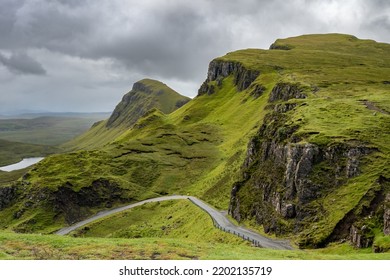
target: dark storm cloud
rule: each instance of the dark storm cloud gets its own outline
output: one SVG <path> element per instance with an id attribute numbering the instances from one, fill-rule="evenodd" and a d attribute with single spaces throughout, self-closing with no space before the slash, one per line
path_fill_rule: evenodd
<path id="1" fill-rule="evenodd" d="M 57 95 L 76 100 L 80 95 L 89 100 L 95 99 L 100 89 L 101 107 L 112 105 L 131 85 L 135 80 L 146 76 L 160 79 L 185 94 L 195 96 L 197 88 L 206 75 L 208 62 L 215 57 L 223 55 L 229 51 L 242 48 L 267 48 L 275 39 L 299 35 L 305 33 L 324 33 L 328 32 L 349 33 L 361 37 L 386 42 L 390 42 L 390 30 L 389 26 L 390 4 L 389 0 L 297 0 L 287 1 L 243 0 L 239 1 L 215 0 L 182 1 L 178 0 L 127 0 L 0 0 L 0 62 L 13 73 L 46 74 L 44 81 L 30 79 L 25 83 L 26 91 L 43 93 L 66 92 Z M 0 67 L 0 93 L 13 91 L 14 95 L 24 92 L 23 85 Z M 58 89 L 58 83 L 65 87 L 72 83 L 72 90 Z M 7 99 L 3 94 L 0 98 L 0 104 L 6 104 Z M 110 91 L 107 84 L 117 86 Z"/>
<path id="2" fill-rule="evenodd" d="M 200 66 L 204 71 L 205 65 L 198 66 L 197 61 L 207 59 L 219 51 L 218 45 L 221 43 L 230 48 L 230 42 L 224 42 L 224 37 L 220 35 L 224 26 L 217 27 L 207 23 L 207 19 L 202 16 L 197 10 L 192 7 L 184 5 L 175 5 L 174 7 L 162 9 L 151 9 L 145 18 L 141 18 L 126 30 L 122 33 L 114 35 L 110 41 L 101 43 L 91 50 L 91 53 L 87 54 L 96 57 L 112 57 L 125 64 L 128 68 L 145 73 L 162 76 L 166 78 L 174 78 L 189 79 L 200 70 Z"/>
<path id="3" fill-rule="evenodd" d="M 309 9 L 319 9 L 328 4 L 334 6 L 342 1 L 259 1 L 254 0 L 234 1 L 136 1 L 94 1 L 32 0 L 28 1 L 4 1 L 0 10 L 7 11 L 1 21 L 5 26 L 0 46 L 4 48 L 22 47 L 29 48 L 44 48 L 70 55 L 95 59 L 112 58 L 122 63 L 131 70 L 167 78 L 191 79 L 194 75 L 198 76 L 204 65 L 198 66 L 197 61 L 203 61 L 224 53 L 237 45 L 245 29 L 249 32 L 258 31 L 253 36 L 269 38 L 268 32 L 283 33 L 283 29 L 294 29 L 297 24 L 304 30 L 308 29 L 305 22 L 320 31 L 326 27 L 319 17 L 321 12 L 313 16 Z M 358 5 L 364 3 L 371 15 L 382 10 L 384 6 L 389 6 L 388 1 L 343 1 Z M 376 19 L 370 16 L 358 23 L 364 31 L 374 26 L 381 29 L 380 23 L 387 19 Z M 338 23 L 331 21 L 329 25 Z"/>
<path id="4" fill-rule="evenodd" d="M 45 75 L 46 73 L 45 69 L 43 68 L 41 64 L 29 56 L 25 53 L 18 53 L 12 54 L 9 58 L 0 53 L 0 63 L 2 63 L 8 70 L 17 74 L 24 74 L 41 75 Z"/>

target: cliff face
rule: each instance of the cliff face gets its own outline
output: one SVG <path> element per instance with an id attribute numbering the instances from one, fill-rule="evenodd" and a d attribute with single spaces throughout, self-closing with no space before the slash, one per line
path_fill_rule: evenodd
<path id="1" fill-rule="evenodd" d="M 12 202 L 16 197 L 16 188 L 12 186 L 8 187 L 0 187 L 0 210 L 4 209 L 5 208 L 12 203 Z"/>
<path id="2" fill-rule="evenodd" d="M 265 117 L 262 124 L 256 134 L 248 144 L 246 157 L 242 167 L 242 179 L 236 182 L 232 188 L 229 214 L 238 221 L 249 219 L 254 219 L 258 224 L 263 225 L 265 232 L 279 235 L 290 234 L 296 235 L 306 231 L 309 225 L 315 228 L 320 216 L 331 215 L 322 208 L 323 199 L 342 186 L 349 183 L 351 179 L 361 174 L 361 163 L 366 156 L 379 150 L 357 142 L 333 142 L 322 145 L 303 141 L 304 135 L 296 133 L 300 127 L 289 119 L 291 112 L 307 104 L 296 101 L 307 97 L 307 89 L 296 83 L 278 82 L 271 91 L 268 101 L 269 112 Z M 378 219 L 384 219 L 382 225 L 385 234 L 389 234 L 389 212 L 387 207 L 383 215 L 384 198 L 388 190 L 388 180 L 383 177 L 377 180 L 379 191 L 367 192 L 356 207 L 349 212 L 326 234 L 318 233 L 320 237 L 316 236 L 316 229 L 300 239 L 299 245 L 303 247 L 319 247 L 324 246 L 330 241 L 350 239 L 355 246 L 360 248 L 371 246 L 373 242 L 372 228 L 368 226 L 367 220 Z"/>
<path id="3" fill-rule="evenodd" d="M 256 70 L 252 70 L 245 68 L 240 62 L 226 61 L 216 59 L 210 62 L 206 79 L 198 91 L 198 95 L 209 94 L 214 94 L 216 86 L 221 87 L 222 85 L 222 80 L 232 74 L 234 78 L 234 84 L 240 92 L 247 89 L 258 76 L 259 76 L 260 72 Z"/>

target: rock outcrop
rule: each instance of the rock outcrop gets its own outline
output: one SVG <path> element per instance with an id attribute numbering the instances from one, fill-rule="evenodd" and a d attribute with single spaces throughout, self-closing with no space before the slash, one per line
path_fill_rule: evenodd
<path id="1" fill-rule="evenodd" d="M 383 218 L 384 226 L 383 231 L 385 235 L 390 235 L 390 193 L 388 194 L 387 195 L 385 201 L 384 213 Z"/>
<path id="2" fill-rule="evenodd" d="M 84 187 L 78 192 L 73 190 L 71 185 L 69 184 L 59 187 L 57 191 L 51 194 L 50 200 L 54 207 L 56 213 L 63 214 L 67 223 L 72 224 L 90 215 L 91 215 L 90 208 L 100 206 L 107 207 L 111 207 L 113 203 L 120 201 L 124 191 L 115 184 L 109 182 L 108 180 L 101 179 L 95 181 L 88 187 Z"/>
<path id="3" fill-rule="evenodd" d="M 306 96 L 303 92 L 302 86 L 296 83 L 292 84 L 290 83 L 280 82 L 275 85 L 276 86 L 272 89 L 269 100 L 270 102 L 279 101 L 286 101 L 293 98 L 300 99 L 306 98 Z"/>
<path id="4" fill-rule="evenodd" d="M 363 156 L 371 152 L 371 149 L 364 147 L 353 147 L 346 145 L 340 145 L 324 147 L 308 143 L 304 144 L 281 144 L 274 141 L 262 141 L 258 138 L 254 138 L 248 145 L 247 156 L 243 166 L 243 180 L 236 183 L 232 190 L 231 201 L 229 211 L 234 218 L 239 221 L 244 218 L 255 218 L 258 223 L 264 225 L 266 232 L 285 233 L 291 231 L 297 232 L 304 226 L 300 223 L 315 213 L 308 212 L 305 206 L 316 199 L 335 189 L 347 180 L 359 174 L 359 162 Z M 291 219 L 295 218 L 292 229 L 284 228 L 283 223 L 280 223 L 280 219 Z M 240 194 L 241 189 L 246 195 Z M 248 192 L 252 193 L 250 199 Z"/>
<path id="5" fill-rule="evenodd" d="M 213 94 L 215 91 L 215 86 L 221 86 L 222 80 L 230 75 L 234 75 L 234 84 L 240 92 L 247 89 L 258 76 L 259 76 L 260 72 L 256 70 L 246 69 L 241 63 L 232 61 L 226 61 L 217 59 L 210 62 L 206 79 L 198 91 L 198 95 L 209 94 Z"/>
<path id="6" fill-rule="evenodd" d="M 352 225 L 350 231 L 350 240 L 352 244 L 354 244 L 355 247 L 360 248 L 367 248 L 371 246 L 372 246 L 374 237 L 370 234 L 370 229 L 365 225 L 359 228 L 354 225 Z"/>
<path id="7" fill-rule="evenodd" d="M 12 187 L 0 187 L 0 210 L 4 209 L 5 208 L 10 204 L 12 203 L 16 196 L 16 188 L 11 186 Z"/>

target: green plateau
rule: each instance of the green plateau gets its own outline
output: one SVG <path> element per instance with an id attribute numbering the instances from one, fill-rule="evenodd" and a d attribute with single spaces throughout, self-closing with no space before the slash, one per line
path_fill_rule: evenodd
<path id="1" fill-rule="evenodd" d="M 0 258 L 51 258 L 224 259 L 272 258 L 285 259 L 389 259 L 390 231 L 390 45 L 343 34 L 317 34 L 276 40 L 268 50 L 250 49 L 231 52 L 210 62 L 205 82 L 201 85 L 197 96 L 190 101 L 161 82 L 145 79 L 135 83 L 132 90 L 126 94 L 108 119 L 95 123 L 88 131 L 60 146 L 63 152 L 51 155 L 23 173 L 17 180 L 0 182 L 0 246 L 4 252 Z M 189 202 L 169 202 L 147 205 L 96 222 L 65 237 L 53 236 L 55 231 L 86 218 L 102 210 L 172 193 L 196 196 L 220 210 L 227 211 L 232 220 L 253 230 L 277 238 L 289 239 L 294 246 L 305 250 L 281 251 L 253 248 L 248 243 L 213 228 L 211 219 Z M 17 247 L 34 247 L 34 243 L 39 244 L 35 253 L 17 253 Z M 110 257 L 104 246 L 117 252 Z M 123 244 L 128 244 L 128 250 L 120 249 Z M 222 252 L 235 252 L 226 256 Z"/>

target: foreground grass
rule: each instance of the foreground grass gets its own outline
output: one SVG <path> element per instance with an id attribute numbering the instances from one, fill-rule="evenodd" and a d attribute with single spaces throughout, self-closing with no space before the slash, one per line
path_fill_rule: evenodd
<path id="1" fill-rule="evenodd" d="M 369 249 L 361 250 L 355 249 L 346 244 L 336 245 L 329 248 L 317 250 L 300 250 L 288 251 L 257 248 L 244 244 L 238 245 L 214 243 L 198 242 L 181 239 L 144 238 L 138 239 L 103 238 L 82 238 L 64 237 L 51 235 L 19 234 L 4 232 L 0 232 L 0 259 L 15 259 L 19 260 L 26 259 L 44 260 L 57 259 L 67 260 L 90 259 L 134 259 L 151 260 L 155 259 L 172 260 L 198 259 L 203 260 L 231 260 L 276 259 L 286 260 L 291 259 L 315 259 L 319 260 L 332 259 L 359 259 L 364 260 L 373 259 L 390 260 L 390 253 L 374 254 Z"/>
<path id="2" fill-rule="evenodd" d="M 67 236 L 28 234 L 19 234 L 6 231 L 0 231 L 0 259 L 68 259 L 72 260 L 81 259 L 138 259 L 147 260 L 160 259 L 165 260 L 198 259 L 232 260 L 237 259 L 245 260 L 254 259 L 352 259 L 390 259 L 390 252 L 384 253 L 373 253 L 372 249 L 356 249 L 347 244 L 333 244 L 326 248 L 315 250 L 278 250 L 257 248 L 233 235 L 225 233 L 214 228 L 211 220 L 207 214 L 188 201 L 168 201 L 157 203 L 151 203 L 101 219 L 74 233 L 78 238 Z"/>

